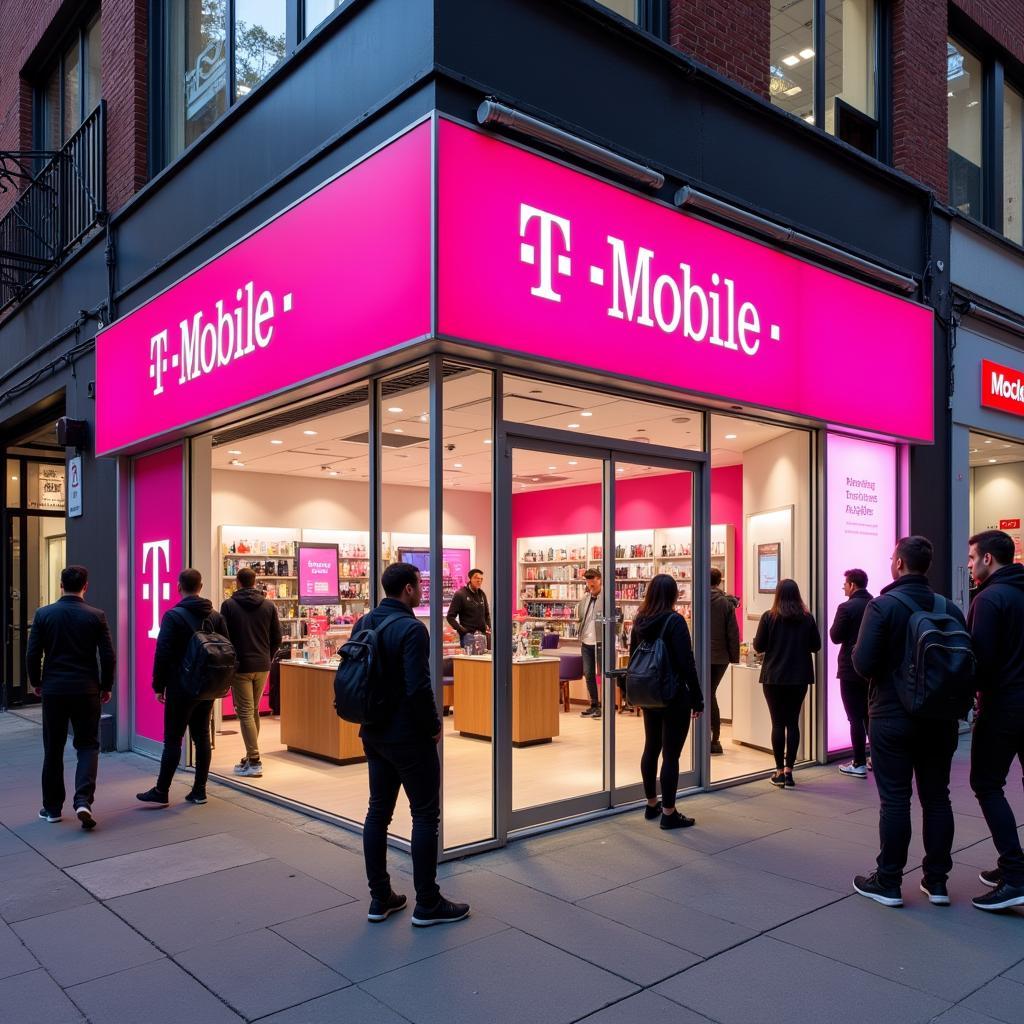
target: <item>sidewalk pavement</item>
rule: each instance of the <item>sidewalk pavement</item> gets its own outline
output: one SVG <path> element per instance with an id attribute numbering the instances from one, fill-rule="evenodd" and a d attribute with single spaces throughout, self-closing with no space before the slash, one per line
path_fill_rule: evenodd
<path id="1" fill-rule="evenodd" d="M 143 807 L 133 795 L 152 783 L 155 763 L 135 754 L 111 754 L 101 757 L 95 831 L 86 834 L 70 815 L 58 826 L 37 820 L 42 739 L 37 724 L 10 712 L 0 716 L 0 1015 L 5 1024 L 167 1024 L 260 1021 L 264 1024 L 543 1024 L 584 1020 L 591 1024 L 748 1024 L 1021 1023 L 1024 1019 L 1024 914 L 984 915 L 968 903 L 983 888 L 976 873 L 995 864 L 994 849 L 967 782 L 966 738 L 954 766 L 953 799 L 957 826 L 952 908 L 931 907 L 917 889 L 920 869 L 904 879 L 905 908 L 891 911 L 850 893 L 851 876 L 872 870 L 877 847 L 877 798 L 873 783 L 838 776 L 835 766 L 800 771 L 796 791 L 774 790 L 763 781 L 686 800 L 697 828 L 665 833 L 633 812 L 515 843 L 505 850 L 442 866 L 444 892 L 474 906 L 467 922 L 424 930 L 410 928 L 408 911 L 376 926 L 365 922 L 367 895 L 358 836 L 212 782 L 207 806 L 185 805 L 188 776 L 174 786 L 169 810 Z M 396 890 L 412 894 L 409 859 L 392 852 Z M 1010 787 L 1019 820 L 1024 820 L 1024 796 L 1017 776 Z M 918 814 L 911 863 L 922 857 Z"/>

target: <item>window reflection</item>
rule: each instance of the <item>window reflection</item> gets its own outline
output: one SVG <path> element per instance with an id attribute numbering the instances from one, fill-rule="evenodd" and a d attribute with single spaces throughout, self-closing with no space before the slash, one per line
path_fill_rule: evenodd
<path id="1" fill-rule="evenodd" d="M 948 171 L 950 203 L 963 213 L 978 220 L 982 215 L 982 63 L 952 39 L 947 42 Z"/>

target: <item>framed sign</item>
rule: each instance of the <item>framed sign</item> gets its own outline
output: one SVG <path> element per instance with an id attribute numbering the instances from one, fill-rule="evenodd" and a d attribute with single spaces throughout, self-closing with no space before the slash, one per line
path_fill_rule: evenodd
<path id="1" fill-rule="evenodd" d="M 756 555 L 758 578 L 758 592 L 763 594 L 774 593 L 779 582 L 781 562 L 781 542 L 758 544 L 756 548 Z"/>
<path id="2" fill-rule="evenodd" d="M 337 604 L 339 600 L 339 549 L 337 544 L 317 543 L 300 541 L 297 547 L 297 555 L 299 594 L 299 604 L 304 605 L 324 606 Z"/>

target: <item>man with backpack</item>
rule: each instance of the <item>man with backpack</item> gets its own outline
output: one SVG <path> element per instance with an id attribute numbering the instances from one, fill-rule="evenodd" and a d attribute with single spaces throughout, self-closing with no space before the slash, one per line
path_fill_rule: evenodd
<path id="1" fill-rule="evenodd" d="M 177 587 L 182 599 L 163 615 L 155 650 L 152 685 L 159 701 L 164 704 L 164 742 L 158 778 L 155 787 L 137 795 L 138 801 L 168 807 L 170 786 L 179 763 L 185 731 L 189 730 L 195 749 L 195 774 L 193 786 L 184 799 L 193 804 L 206 804 L 206 787 L 212 754 L 211 737 L 211 719 L 214 699 L 226 693 L 235 667 L 233 650 L 228 661 L 216 668 L 217 679 L 202 678 L 211 656 L 206 647 L 231 651 L 226 623 L 209 600 L 200 596 L 203 584 L 200 571 L 189 567 L 180 573 Z"/>
<path id="2" fill-rule="evenodd" d="M 923 818 L 924 862 L 920 889 L 934 905 L 949 905 L 947 881 L 951 868 L 954 821 L 949 794 L 950 766 L 958 741 L 958 721 L 968 710 L 973 679 L 973 657 L 962 611 L 932 590 L 926 575 L 932 563 L 933 546 L 925 536 L 910 536 L 899 539 L 891 560 L 893 582 L 867 604 L 852 657 L 856 672 L 869 681 L 869 726 L 874 774 L 880 798 L 880 849 L 875 873 L 854 878 L 855 891 L 889 908 L 903 905 L 901 886 L 911 835 L 910 802 L 915 779 Z"/>
<path id="3" fill-rule="evenodd" d="M 364 856 L 371 897 L 367 920 L 378 923 L 406 906 L 406 896 L 393 892 L 386 862 L 388 830 L 401 787 L 409 799 L 412 821 L 411 852 L 417 901 L 411 923 L 420 927 L 456 922 L 469 916 L 469 905 L 444 899 L 437 884 L 437 842 L 440 813 L 440 767 L 437 749 L 442 730 L 430 676 L 428 631 L 413 613 L 422 600 L 419 569 L 401 561 L 386 567 L 381 580 L 385 598 L 354 625 L 350 644 L 368 646 L 373 653 L 366 666 L 372 677 L 362 684 L 380 692 L 370 697 L 375 710 L 369 722 L 364 715 L 360 733 L 368 763 L 369 803 L 363 833 Z"/>
<path id="4" fill-rule="evenodd" d="M 1015 549 L 1013 538 L 1000 530 L 988 530 L 970 537 L 968 564 L 978 589 L 967 618 L 978 663 L 977 686 L 979 705 L 972 738 L 970 783 L 983 813 L 999 855 L 997 868 L 980 872 L 980 879 L 993 890 L 972 900 L 974 906 L 981 910 L 998 911 L 1024 905 L 1024 855 L 1014 813 L 1003 792 L 1015 756 L 1024 765 L 1024 566 L 1014 563 Z"/>

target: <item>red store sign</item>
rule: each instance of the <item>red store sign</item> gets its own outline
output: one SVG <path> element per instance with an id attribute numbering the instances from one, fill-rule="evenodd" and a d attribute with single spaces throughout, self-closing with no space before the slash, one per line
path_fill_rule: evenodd
<path id="1" fill-rule="evenodd" d="M 981 369 L 981 402 L 983 406 L 1014 414 L 1020 416 L 1024 416 L 1024 373 L 987 360 L 982 360 Z"/>

